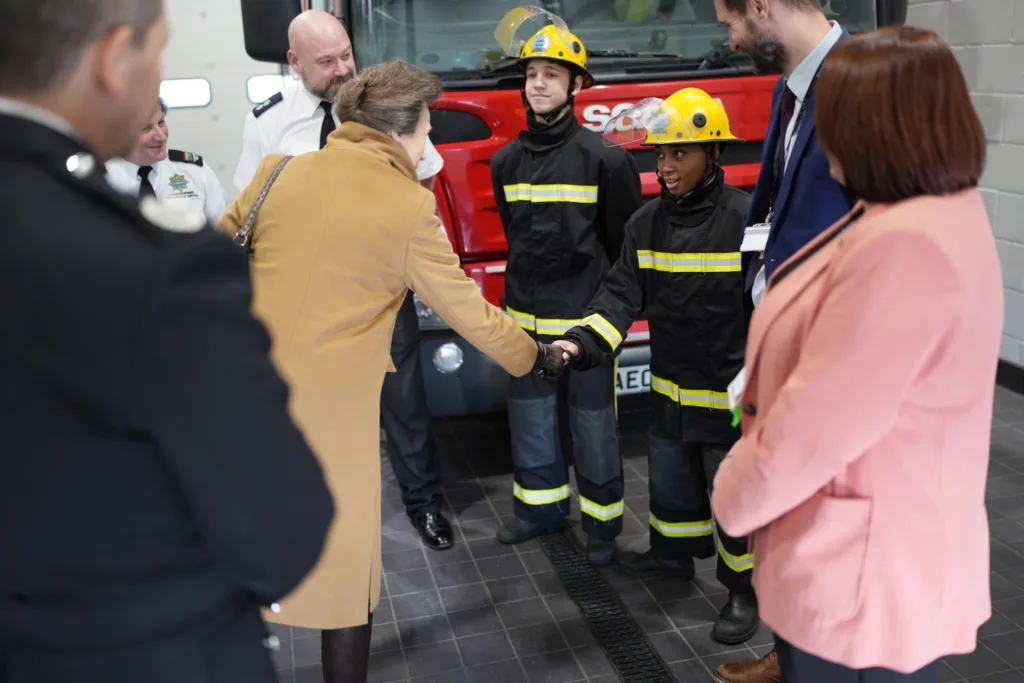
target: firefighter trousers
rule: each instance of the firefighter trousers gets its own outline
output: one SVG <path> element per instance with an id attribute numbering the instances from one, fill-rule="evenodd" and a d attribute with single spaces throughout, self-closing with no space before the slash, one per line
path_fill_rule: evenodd
<path id="1" fill-rule="evenodd" d="M 650 543 L 652 551 L 665 559 L 708 558 L 717 554 L 717 578 L 730 592 L 751 590 L 753 555 L 748 553 L 747 538 L 734 538 L 725 533 L 714 523 L 709 499 L 715 475 L 730 447 L 719 444 L 684 442 L 677 425 L 669 425 L 655 418 L 652 422 L 648 437 L 650 514 Z"/>
<path id="2" fill-rule="evenodd" d="M 570 510 L 570 489 L 566 453 L 572 453 L 584 531 L 589 535 L 605 540 L 614 539 L 621 531 L 624 508 L 622 464 L 617 423 L 614 380 L 615 364 L 609 363 L 585 371 L 567 370 L 560 381 L 542 379 L 533 374 L 511 379 L 509 388 L 508 411 L 514 469 L 514 510 L 519 519 L 555 528 L 562 525 Z"/>

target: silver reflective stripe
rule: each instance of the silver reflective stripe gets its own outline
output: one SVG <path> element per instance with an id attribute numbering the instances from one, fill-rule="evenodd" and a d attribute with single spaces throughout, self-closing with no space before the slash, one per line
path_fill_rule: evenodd
<path id="1" fill-rule="evenodd" d="M 677 254 L 647 250 L 637 250 L 638 265 L 642 269 L 652 269 L 667 272 L 738 272 L 741 268 L 741 256 L 739 252 L 716 253 L 681 253 Z"/>
<path id="2" fill-rule="evenodd" d="M 581 511 L 590 516 L 601 521 L 609 521 L 622 515 L 624 511 L 624 501 L 619 501 L 607 506 L 602 506 L 582 496 L 579 499 Z"/>
<path id="3" fill-rule="evenodd" d="M 650 516 L 650 526 L 664 536 L 676 538 L 710 536 L 713 532 L 712 520 L 696 522 L 678 523 L 665 522 L 660 520 L 651 513 Z"/>

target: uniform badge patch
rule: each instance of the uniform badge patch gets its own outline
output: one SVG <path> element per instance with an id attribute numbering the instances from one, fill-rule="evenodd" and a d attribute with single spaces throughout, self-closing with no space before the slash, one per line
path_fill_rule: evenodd
<path id="1" fill-rule="evenodd" d="M 172 232 L 185 233 L 194 233 L 202 229 L 207 223 L 204 213 L 191 202 L 171 201 L 148 196 L 140 201 L 139 208 L 144 217 L 156 226 Z"/>
<path id="2" fill-rule="evenodd" d="M 179 173 L 171 177 L 169 181 L 170 187 L 174 190 L 180 192 L 186 190 L 188 187 L 188 183 L 185 177 Z"/>

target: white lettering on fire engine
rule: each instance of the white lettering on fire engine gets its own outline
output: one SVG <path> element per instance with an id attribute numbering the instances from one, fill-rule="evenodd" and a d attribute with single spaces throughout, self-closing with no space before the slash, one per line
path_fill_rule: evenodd
<path id="1" fill-rule="evenodd" d="M 610 108 L 606 105 L 601 104 L 589 105 L 583 109 L 582 116 L 584 121 L 583 125 L 593 131 L 598 133 L 603 132 L 605 128 L 612 119 L 622 114 L 635 104 L 631 102 L 623 102 L 617 104 Z M 627 132 L 629 128 L 622 128 L 622 121 L 618 127 L 620 132 Z M 715 100 L 722 104 L 721 99 L 716 97 Z"/>

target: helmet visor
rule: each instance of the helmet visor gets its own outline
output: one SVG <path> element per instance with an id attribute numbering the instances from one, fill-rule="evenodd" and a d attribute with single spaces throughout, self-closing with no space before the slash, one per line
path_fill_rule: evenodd
<path id="1" fill-rule="evenodd" d="M 558 37 L 567 45 L 571 44 L 573 39 L 567 26 L 561 18 L 542 9 L 534 6 L 521 6 L 509 11 L 499 22 L 495 31 L 495 37 L 499 45 L 507 56 L 519 57 L 526 43 L 543 29 L 549 26 L 554 26 Z"/>
<path id="2" fill-rule="evenodd" d="M 674 142 L 688 142 L 694 140 L 695 132 L 690 122 L 685 120 L 673 106 L 658 98 L 646 98 L 612 119 L 606 125 L 602 135 L 606 146 L 623 146 L 635 143 L 643 143 L 649 140 L 670 144 Z"/>

